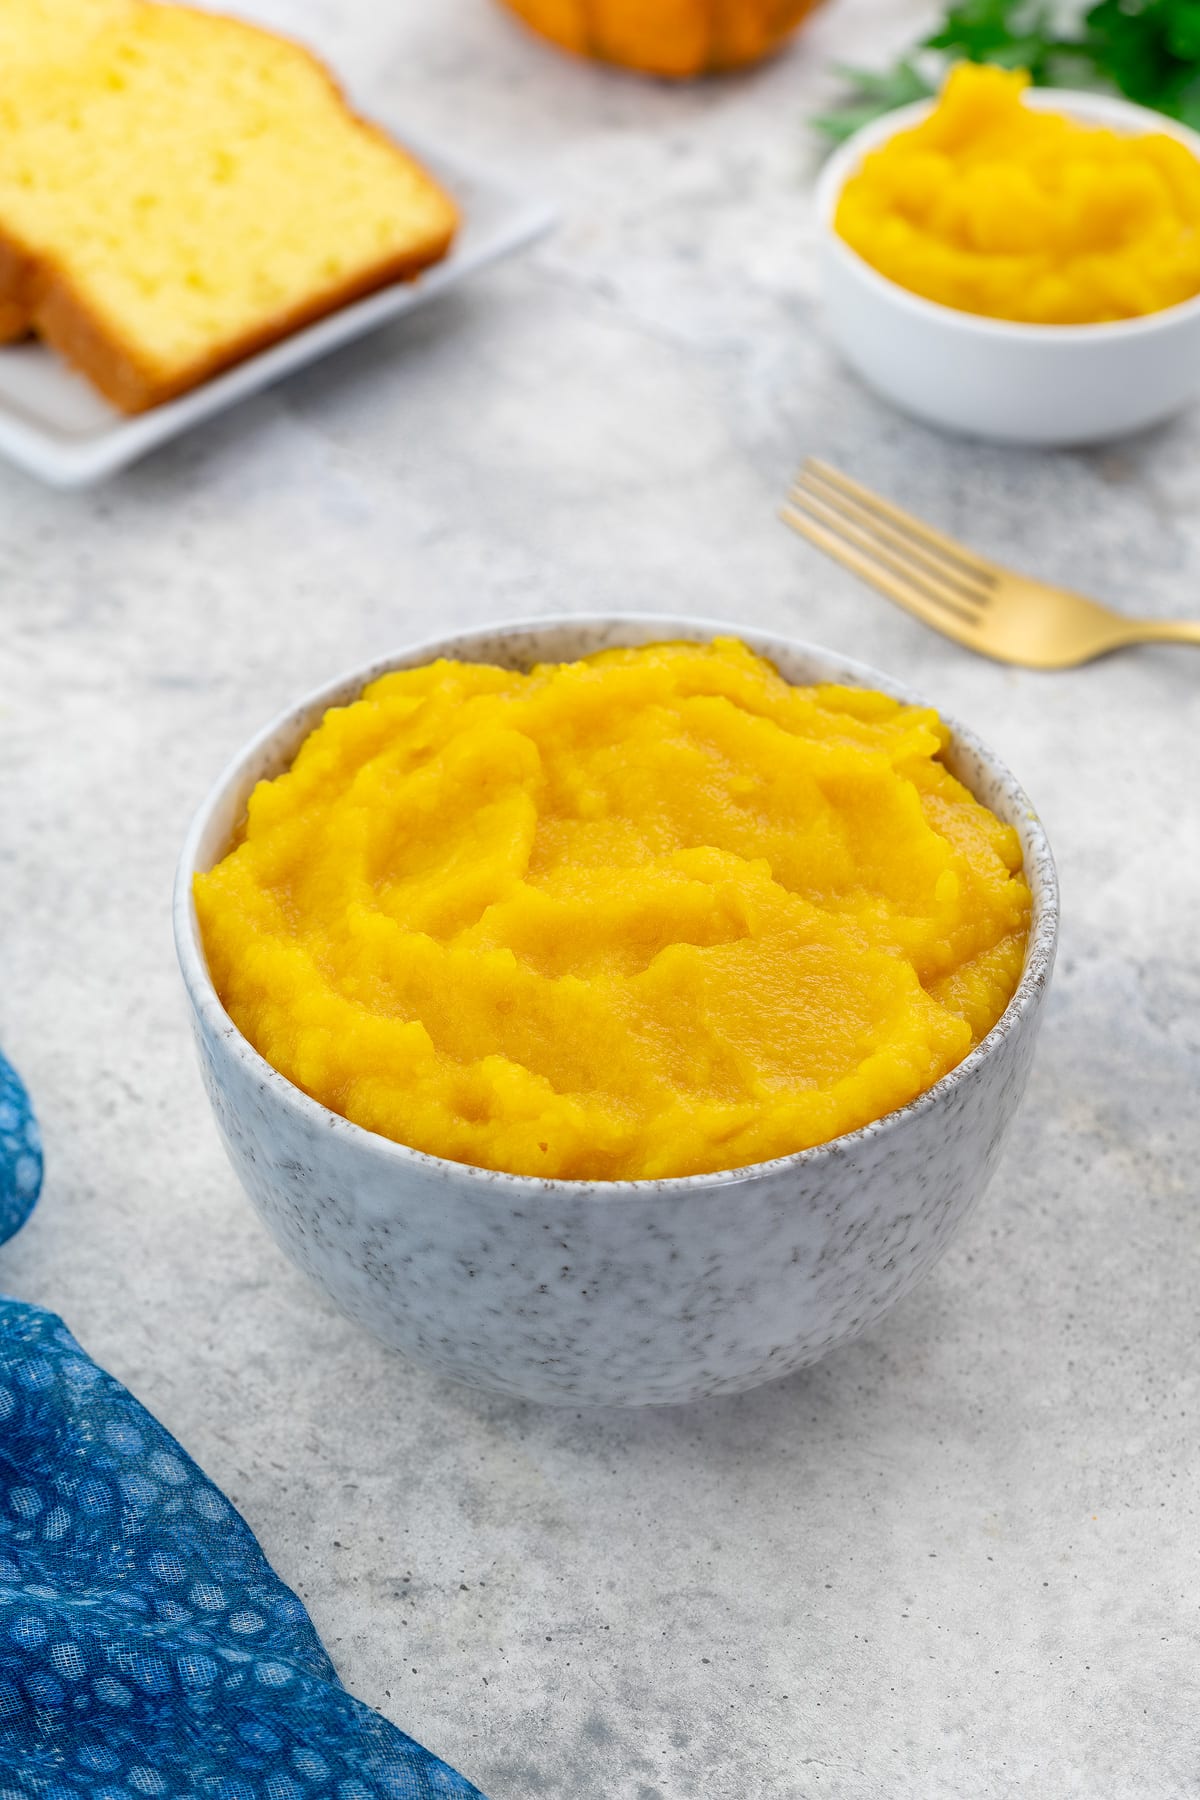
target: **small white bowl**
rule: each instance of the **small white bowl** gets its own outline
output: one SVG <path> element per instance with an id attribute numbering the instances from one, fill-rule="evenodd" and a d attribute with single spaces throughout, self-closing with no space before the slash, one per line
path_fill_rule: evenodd
<path id="1" fill-rule="evenodd" d="M 1162 422 L 1200 394 L 1200 297 L 1137 319 L 1090 325 L 1035 325 L 976 316 L 917 296 L 876 271 L 836 234 L 833 221 L 841 190 L 867 154 L 929 115 L 935 102 L 925 101 L 898 110 L 858 131 L 832 155 L 821 173 L 816 194 L 822 291 L 827 329 L 846 361 L 868 384 L 906 413 L 953 432 L 1000 442 L 1042 446 L 1078 445 L 1113 439 Z M 1200 135 L 1154 112 L 1118 99 L 1071 90 L 1035 89 L 1025 94 L 1026 105 L 1131 134 L 1160 133 L 1176 138 L 1200 160 Z"/>
<path id="2" fill-rule="evenodd" d="M 908 1106 L 829 1144 L 750 1167 L 678 1179 L 596 1182 L 519 1177 L 440 1159 L 383 1138 L 324 1108 L 263 1061 L 226 1014 L 209 975 L 192 898 L 192 879 L 224 855 L 256 781 L 281 773 L 330 706 L 348 704 L 378 675 L 445 656 L 518 668 L 575 658 L 612 645 L 735 635 L 772 660 L 788 681 L 861 684 L 914 698 L 873 670 L 813 647 L 708 620 L 613 616 L 513 623 L 414 646 L 328 685 L 287 711 L 237 755 L 202 805 L 183 848 L 175 892 L 175 935 L 205 1084 L 229 1158 L 256 1208 L 283 1249 L 349 1316 L 417 1361 L 475 1385 L 535 1400 L 626 1405 L 673 1403 L 745 1390 L 813 1361 L 875 1321 L 935 1262 L 990 1180 L 1026 1083 L 1057 938 L 1057 890 L 1051 852 L 1029 801 L 1002 765 L 968 732 L 951 724 L 951 770 L 1019 834 L 1034 912 L 1022 979 L 1002 1019 L 965 1061 Z"/>

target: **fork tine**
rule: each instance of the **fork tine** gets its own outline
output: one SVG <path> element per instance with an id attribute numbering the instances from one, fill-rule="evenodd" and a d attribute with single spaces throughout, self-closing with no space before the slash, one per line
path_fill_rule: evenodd
<path id="1" fill-rule="evenodd" d="M 911 514 L 896 506 L 820 459 L 807 458 L 803 471 L 885 520 L 932 551 L 936 551 L 960 568 L 963 574 L 993 582 L 1004 573 L 996 565 L 976 555 L 955 540 L 939 532 Z"/>
<path id="2" fill-rule="evenodd" d="M 879 540 L 869 528 L 865 529 L 827 505 L 824 501 L 796 488 L 792 492 L 791 506 L 845 544 L 865 555 L 894 577 L 911 585 L 932 605 L 957 618 L 966 626 L 978 626 L 985 599 L 977 600 L 949 586 L 938 575 L 928 573 L 905 551 L 898 553 Z"/>
<path id="3" fill-rule="evenodd" d="M 782 510 L 783 519 L 816 546 L 926 624 L 970 648 L 979 649 L 977 628 L 967 622 L 966 614 L 933 599 L 913 581 L 899 578 L 878 561 L 789 503 Z"/>
<path id="4" fill-rule="evenodd" d="M 979 610 L 988 604 L 989 591 L 979 584 L 971 585 L 962 577 L 923 553 L 921 549 L 853 503 L 832 501 L 820 490 L 810 487 L 802 476 L 791 488 L 790 502 L 845 538 L 850 538 L 900 577 L 919 581 L 935 598 L 973 622 Z"/>
<path id="5" fill-rule="evenodd" d="M 838 525 L 862 540 L 871 548 L 882 546 L 890 550 L 901 566 L 900 572 L 919 571 L 948 592 L 962 608 L 971 609 L 987 606 L 995 585 L 968 573 L 939 553 L 931 553 L 921 541 L 893 526 L 860 502 L 816 481 L 807 469 L 801 471 L 791 487 L 792 502 L 820 509 L 827 522 Z"/>

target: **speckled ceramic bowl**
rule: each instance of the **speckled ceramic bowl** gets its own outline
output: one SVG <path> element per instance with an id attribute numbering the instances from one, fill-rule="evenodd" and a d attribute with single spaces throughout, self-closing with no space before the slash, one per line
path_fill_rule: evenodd
<path id="1" fill-rule="evenodd" d="M 520 623 L 421 644 L 346 676 L 299 703 L 259 735 L 228 767 L 201 808 L 182 853 L 175 898 L 175 933 L 207 1090 L 230 1161 L 283 1250 L 353 1319 L 420 1362 L 475 1385 L 540 1401 L 630 1405 L 665 1404 L 742 1391 L 808 1364 L 873 1323 L 928 1271 L 983 1191 L 995 1168 L 1027 1079 L 1057 940 L 1057 890 L 1052 856 L 1031 805 L 1010 775 L 970 733 L 955 727 L 950 766 L 1020 837 L 1035 904 L 1025 971 L 1013 1000 L 994 1030 L 960 1066 L 912 1104 L 828 1145 L 735 1171 L 671 1180 L 593 1183 L 514 1177 L 441 1160 L 385 1140 L 331 1113 L 271 1068 L 234 1027 L 211 985 L 192 904 L 191 877 L 223 855 L 256 781 L 281 772 L 329 706 L 346 703 L 383 672 L 448 655 L 524 668 L 542 660 L 568 660 L 609 645 L 738 634 L 798 684 L 822 679 L 876 687 L 911 698 L 880 674 L 819 649 L 716 622 L 647 616 Z"/>

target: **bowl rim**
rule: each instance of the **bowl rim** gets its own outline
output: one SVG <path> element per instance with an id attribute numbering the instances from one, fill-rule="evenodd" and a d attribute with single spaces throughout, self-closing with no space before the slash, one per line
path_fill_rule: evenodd
<path id="1" fill-rule="evenodd" d="M 278 740 L 294 733 L 290 758 L 314 726 L 303 721 L 357 693 L 385 673 L 458 653 L 468 661 L 475 646 L 496 649 L 496 638 L 521 639 L 548 631 L 593 630 L 634 633 L 633 644 L 735 637 L 768 659 L 783 650 L 837 671 L 819 679 L 874 688 L 912 705 L 929 706 L 928 701 L 873 667 L 801 639 L 700 616 L 647 613 L 589 613 L 534 616 L 464 629 L 417 641 L 344 672 L 283 709 L 230 758 L 193 816 L 178 860 L 173 897 L 173 924 L 177 957 L 194 1015 L 286 1106 L 321 1127 L 357 1141 L 402 1168 L 409 1167 L 525 1199 L 564 1194 L 615 1201 L 644 1199 L 656 1193 L 677 1196 L 745 1184 L 781 1171 L 839 1161 L 854 1146 L 887 1136 L 944 1102 L 988 1061 L 1004 1038 L 1039 1006 L 1055 962 L 1059 921 L 1059 890 L 1053 854 L 1038 814 L 1005 764 L 970 730 L 937 709 L 954 742 L 1008 790 L 1020 827 L 1026 872 L 1035 860 L 1041 892 L 1035 892 L 1023 974 L 1008 1005 L 993 1027 L 959 1064 L 907 1104 L 822 1144 L 741 1167 L 689 1175 L 610 1180 L 519 1175 L 460 1162 L 415 1149 L 360 1126 L 311 1097 L 267 1061 L 243 1035 L 221 1003 L 208 970 L 193 900 L 192 879 L 198 868 L 200 845 L 216 813 Z"/>
<path id="2" fill-rule="evenodd" d="M 1200 295 L 1134 318 L 1078 324 L 1042 324 L 973 313 L 914 293 L 875 268 L 837 233 L 832 222 L 841 191 L 867 154 L 930 115 L 937 103 L 937 95 L 900 107 L 862 126 L 833 151 L 819 173 L 814 196 L 819 233 L 826 250 L 867 286 L 890 303 L 926 321 L 963 334 L 1027 344 L 1079 345 L 1130 340 L 1200 320 Z M 1070 88 L 1032 87 L 1024 91 L 1024 102 L 1036 110 L 1066 113 L 1082 122 L 1130 127 L 1133 134 L 1156 134 L 1174 137 L 1200 162 L 1200 134 L 1179 122 L 1121 97 Z"/>

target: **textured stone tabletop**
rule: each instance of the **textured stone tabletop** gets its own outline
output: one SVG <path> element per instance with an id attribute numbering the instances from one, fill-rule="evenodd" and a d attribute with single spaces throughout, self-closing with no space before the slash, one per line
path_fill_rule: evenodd
<path id="1" fill-rule="evenodd" d="M 1198 1491 L 1200 1228 L 1200 655 L 1153 649 L 1053 677 L 998 669 L 934 637 L 788 535 L 773 512 L 796 459 L 817 451 L 990 552 L 1146 613 L 1200 615 L 1200 415 L 1110 451 L 1042 456 L 950 443 L 884 410 L 833 362 L 814 307 L 805 115 L 830 95 L 830 58 L 880 58 L 920 22 L 910 7 L 835 0 L 790 53 L 754 77 L 677 92 L 573 65 L 536 45 L 483 0 L 260 0 L 259 15 L 304 35 L 417 129 L 548 191 L 565 213 L 555 238 L 440 305 L 251 402 L 90 495 L 57 495 L 0 470 L 0 1041 L 35 1093 L 47 1141 L 48 1184 L 34 1223 L 0 1255 L 0 1289 L 49 1305 L 160 1416 L 242 1508 L 282 1575 L 300 1589 L 349 1686 L 503 1800 L 963 1800 L 1015 1796 L 1193 1800 L 1200 1786 Z M 932 1277 L 883 1324 L 812 1371 L 739 1399 L 636 1416 L 540 1410 L 463 1391 L 406 1365 L 335 1316 L 267 1240 L 224 1162 L 194 1067 L 168 925 L 172 866 L 190 814 L 225 757 L 282 705 L 331 673 L 419 634 L 523 614 L 603 608 L 684 610 L 801 635 L 879 664 L 980 729 L 1037 800 L 1061 861 L 1066 936 L 1032 1089 L 996 1186 Z"/>

